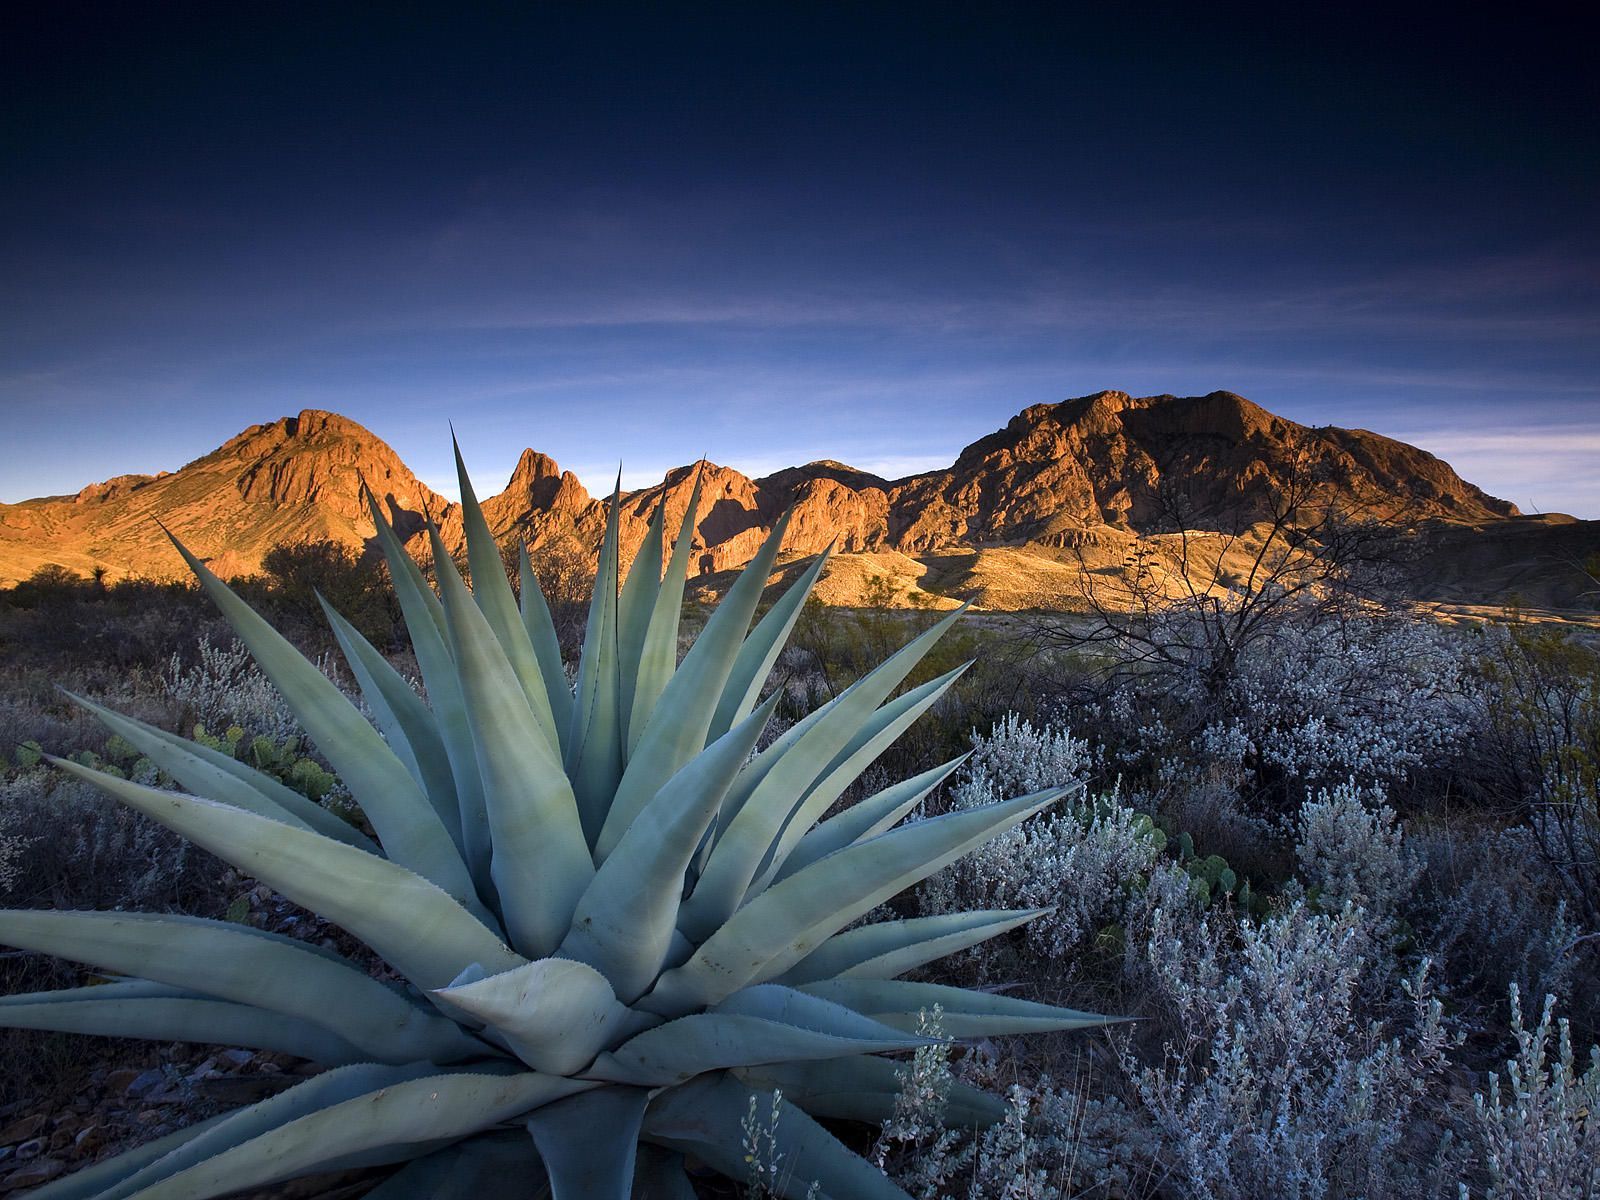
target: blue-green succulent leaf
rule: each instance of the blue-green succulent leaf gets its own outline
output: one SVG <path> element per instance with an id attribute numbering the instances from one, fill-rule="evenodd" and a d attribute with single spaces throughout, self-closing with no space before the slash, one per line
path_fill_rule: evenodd
<path id="1" fill-rule="evenodd" d="M 622 715 L 620 710 L 617 605 L 620 502 L 620 472 L 608 507 L 606 527 L 579 665 L 578 682 L 574 701 L 572 733 L 566 756 L 566 772 L 571 778 L 587 844 L 593 847 L 606 818 L 623 766 Z"/>
<path id="2" fill-rule="evenodd" d="M 654 982 L 666 959 L 676 927 L 685 872 L 722 799 L 770 719 L 777 697 L 772 698 L 737 728 L 702 751 L 669 780 L 639 814 L 600 869 L 577 906 L 571 928 L 560 949 L 561 955 L 591 964 L 610 979 L 619 997 L 630 1004 Z"/>
<path id="3" fill-rule="evenodd" d="M 155 992 L 143 982 L 136 984 L 118 983 L 0 997 L 0 1027 L 51 1031 L 163 1041 L 182 1041 L 228 1046 L 243 1046 L 287 1054 L 331 1065 L 369 1060 L 373 1056 L 330 1031 L 323 1025 L 258 1007 L 209 998 L 174 987 Z"/>
<path id="4" fill-rule="evenodd" d="M 28 1200 L 96 1200 L 110 1189 L 151 1163 L 165 1156 L 231 1116 L 224 1114 L 197 1123 L 81 1169 L 29 1193 Z"/>
<path id="5" fill-rule="evenodd" d="M 615 1050 L 601 1055 L 585 1077 L 652 1087 L 676 1085 L 713 1070 L 773 1062 L 836 1058 L 849 1055 L 905 1050 L 932 1044 L 927 1038 L 892 1029 L 839 1005 L 814 1003 L 814 999 L 792 989 L 768 984 L 736 992 L 714 1010 L 682 1017 L 635 1036 Z"/>
<path id="6" fill-rule="evenodd" d="M 485 1050 L 455 1024 L 413 1002 L 345 960 L 310 945 L 236 923 L 142 913 L 0 910 L 0 943 L 57 956 L 311 1022 L 362 1048 L 367 1057 L 384 1061 L 407 1061 L 429 1057 L 439 1061 L 459 1060 Z"/>
<path id="7" fill-rule="evenodd" d="M 736 1069 L 732 1074 L 756 1090 L 781 1091 L 785 1099 L 816 1116 L 879 1123 L 891 1117 L 904 1087 L 907 1064 L 873 1056 L 856 1056 L 831 1060 L 770 1064 Z M 985 1128 L 1005 1118 L 1006 1105 L 997 1098 L 953 1080 L 945 1109 L 945 1124 L 952 1128 Z"/>
<path id="8" fill-rule="evenodd" d="M 474 598 L 501 647 L 506 659 L 523 692 L 534 721 L 544 735 L 553 754 L 559 754 L 559 741 L 541 668 L 508 581 L 499 548 L 472 487 L 457 443 L 452 439 L 461 497 L 461 508 Z"/>
<path id="9" fill-rule="evenodd" d="M 487 1023 L 531 1067 L 557 1074 L 572 1074 L 589 1064 L 604 1045 L 637 1024 L 639 1018 L 619 1003 L 604 976 L 585 964 L 564 959 L 548 958 L 435 991 L 440 1000 Z"/>
<path id="10" fill-rule="evenodd" d="M 782 515 L 761 548 L 715 610 L 681 664 L 666 685 L 616 791 L 616 796 L 595 849 L 598 859 L 607 856 L 646 803 L 676 772 L 706 745 L 711 718 L 770 573 L 791 514 Z"/>
<path id="11" fill-rule="evenodd" d="M 460 812 L 459 821 L 465 858 L 480 897 L 492 898 L 489 832 L 477 759 L 454 659 L 447 640 L 442 602 L 427 585 L 418 566 L 383 517 L 369 491 L 369 508 L 386 558 L 438 730 L 448 754 Z"/>
<path id="12" fill-rule="evenodd" d="M 265 774 L 221 752 L 109 710 L 71 692 L 66 693 L 74 702 L 92 712 L 106 727 L 121 736 L 188 791 L 320 833 L 369 852 L 380 853 L 379 846 L 335 814 Z"/>
<path id="13" fill-rule="evenodd" d="M 820 823 L 804 835 L 767 884 L 781 880 L 833 852 L 886 831 L 896 825 L 968 758 L 968 754 L 906 780 L 895 783 Z"/>
<path id="14" fill-rule="evenodd" d="M 888 1025 L 904 1029 L 917 1029 L 921 1014 L 939 1005 L 943 1010 L 940 1022 L 943 1032 L 954 1038 L 970 1038 L 1100 1027 L 1124 1019 L 1031 1002 L 1009 996 L 942 985 L 899 980 L 852 978 L 817 981 L 799 986 L 801 992 L 850 1007 Z"/>
<path id="15" fill-rule="evenodd" d="M 776 978 L 857 917 L 1064 796 L 1067 789 L 1052 789 L 999 803 L 951 813 L 891 831 L 831 854 L 753 898 L 716 931 L 685 964 L 664 973 L 651 993 L 639 1001 L 642 1008 L 673 1017 L 715 1003 L 744 986 Z"/>
<path id="16" fill-rule="evenodd" d="M 526 1124 L 545 1166 L 555 1200 L 629 1200 L 634 1174 L 638 1140 L 649 1092 L 643 1088 L 611 1086 L 595 1089 L 546 1104 L 533 1113 Z"/>
<path id="17" fill-rule="evenodd" d="M 834 543 L 830 543 L 797 580 L 760 620 L 740 648 L 712 720 L 708 736 L 715 738 L 740 721 L 753 709 L 765 682 L 790 635 L 804 605 L 833 552 Z"/>
<path id="18" fill-rule="evenodd" d="M 411 1161 L 366 1195 L 364 1200 L 540 1200 L 550 1193 L 539 1185 L 545 1171 L 538 1154 L 527 1135 L 521 1131 L 478 1135 Z"/>
<path id="19" fill-rule="evenodd" d="M 575 904 L 594 872 L 571 785 L 549 739 L 536 722 L 504 651 L 480 608 L 473 603 L 435 532 L 433 537 L 450 638 L 480 768 L 492 846 L 491 873 L 511 943 L 530 958 L 550 952 L 565 933 Z"/>
<path id="20" fill-rule="evenodd" d="M 466 965 L 477 961 L 501 971 L 525 962 L 480 919 L 431 882 L 397 864 L 309 832 L 204 799 L 150 788 L 55 758 L 55 764 L 149 816 L 297 903 L 342 927 L 374 949 L 420 988 L 446 986 Z"/>
<path id="21" fill-rule="evenodd" d="M 665 493 L 664 489 L 628 571 L 618 600 L 617 625 L 619 691 L 618 712 L 626 734 L 626 726 L 630 722 L 639 670 L 661 581 L 665 508 Z"/>
<path id="22" fill-rule="evenodd" d="M 664 575 L 656 590 L 645 638 L 641 647 L 631 706 L 627 712 L 628 726 L 627 758 L 632 759 L 661 695 L 677 666 L 678 636 L 685 585 L 696 520 L 699 510 L 703 477 L 703 462 L 696 474 L 682 522 Z"/>
<path id="23" fill-rule="evenodd" d="M 336 686 L 245 603 L 175 538 L 171 539 L 207 591 L 361 807 L 388 856 L 467 904 L 476 900 L 469 873 L 439 817 L 399 759 Z"/>
<path id="24" fill-rule="evenodd" d="M 520 605 L 522 620 L 534 650 L 545 686 L 549 705 L 561 743 L 561 752 L 564 757 L 571 732 L 573 697 L 562 658 L 559 639 L 549 605 L 532 564 L 527 545 L 523 542 L 519 552 Z"/>
<path id="25" fill-rule="evenodd" d="M 865 925 L 836 934 L 786 972 L 780 981 L 793 986 L 834 978 L 888 979 L 1007 932 L 1048 913 L 1050 909 L 1025 910 L 986 910 L 966 911 Z"/>
<path id="26" fill-rule="evenodd" d="M 467 853 L 462 837 L 460 807 L 450 760 L 432 712 L 411 686 L 348 620 L 336 611 L 319 593 L 318 598 L 342 651 L 389 745 L 400 755 L 461 853 Z"/>

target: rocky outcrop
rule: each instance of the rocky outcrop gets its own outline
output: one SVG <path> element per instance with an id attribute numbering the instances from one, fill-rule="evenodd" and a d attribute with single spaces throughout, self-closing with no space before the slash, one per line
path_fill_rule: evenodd
<path id="1" fill-rule="evenodd" d="M 673 469 L 660 484 L 623 495 L 619 519 L 624 560 L 633 557 L 658 506 L 664 506 L 670 542 L 683 518 L 697 475 L 703 491 L 693 523 L 693 575 L 713 575 L 747 563 L 785 508 L 794 507 L 784 556 L 810 556 L 833 544 L 843 554 L 922 557 L 1016 548 L 1035 557 L 1115 544 L 1170 527 L 1173 514 L 1164 497 L 1178 495 L 1190 527 L 1222 528 L 1256 521 L 1293 490 L 1401 526 L 1493 529 L 1518 511 L 1459 478 L 1447 464 L 1419 449 L 1366 431 L 1300 426 L 1227 391 L 1199 397 L 1142 397 L 1110 391 L 1025 409 L 998 431 L 964 448 L 950 468 L 894 481 L 823 459 L 756 479 L 712 462 Z M 369 485 L 419 558 L 427 558 L 423 514 L 432 514 L 453 553 L 464 545 L 460 509 L 422 484 L 387 445 L 358 424 L 334 413 L 310 410 L 244 431 L 217 450 L 171 474 L 117 477 L 70 496 L 0 506 L 0 582 L 15 581 L 52 562 L 82 572 L 103 566 L 111 575 L 182 576 L 181 562 L 158 532 L 157 517 L 225 574 L 250 573 L 279 542 L 329 537 L 354 547 L 369 547 L 373 533 L 361 492 Z M 604 530 L 606 505 L 546 454 L 524 450 L 504 488 L 481 498 L 490 527 L 503 539 L 592 553 Z M 986 576 L 984 594 L 1002 595 L 999 581 L 1014 565 Z"/>

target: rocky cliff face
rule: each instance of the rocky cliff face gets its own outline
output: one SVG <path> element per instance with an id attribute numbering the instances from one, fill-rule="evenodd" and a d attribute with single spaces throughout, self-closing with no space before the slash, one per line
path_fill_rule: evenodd
<path id="1" fill-rule="evenodd" d="M 1311 487 L 1323 498 L 1394 523 L 1484 524 L 1512 518 L 1517 510 L 1460 479 L 1448 465 L 1417 448 L 1367 432 L 1299 426 L 1229 392 L 1186 398 L 1105 393 L 1027 408 L 1000 430 L 966 447 L 948 469 L 892 482 L 827 459 L 755 479 L 711 462 L 674 469 L 660 485 L 623 495 L 621 521 L 624 558 L 635 553 L 654 508 L 664 500 L 669 531 L 679 527 L 697 472 L 703 473 L 701 501 L 694 524 L 694 574 L 717 573 L 749 561 L 783 509 L 794 507 L 786 555 L 811 556 L 833 542 L 841 553 L 925 556 L 996 547 L 1047 549 L 1148 533 L 1170 522 L 1162 493 L 1180 493 L 1195 525 L 1215 528 L 1256 520 L 1292 487 Z M 388 446 L 361 426 L 331 412 L 311 411 L 246 430 L 210 454 L 169 475 L 117 477 L 72 496 L 0 506 L 0 581 L 14 581 L 51 562 L 82 572 L 100 566 L 114 578 L 126 575 L 182 576 L 181 563 L 158 532 L 157 517 L 225 574 L 249 573 L 278 542 L 324 537 L 363 547 L 373 535 L 360 494 L 364 479 L 420 556 L 422 513 L 431 512 L 452 549 L 463 542 L 459 509 L 423 485 Z M 546 455 L 527 449 L 503 490 L 490 495 L 480 479 L 485 514 L 497 534 L 538 547 L 566 540 L 591 551 L 604 527 L 604 504 Z"/>

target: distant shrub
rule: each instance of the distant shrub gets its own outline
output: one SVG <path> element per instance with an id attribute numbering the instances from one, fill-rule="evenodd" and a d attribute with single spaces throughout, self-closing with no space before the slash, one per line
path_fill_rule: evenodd
<path id="1" fill-rule="evenodd" d="M 1320 791 L 1302 806 L 1297 825 L 1296 852 L 1301 882 L 1319 892 L 1321 903 L 1336 910 L 1348 904 L 1359 905 L 1377 919 L 1393 919 L 1407 904 L 1421 866 L 1407 849 L 1393 810 L 1383 803 L 1381 790 L 1364 791 L 1350 781 L 1332 789 Z"/>
<path id="2" fill-rule="evenodd" d="M 316 639 L 324 638 L 326 625 L 318 595 L 329 602 L 368 639 L 381 648 L 388 648 L 395 639 L 399 615 L 382 558 L 365 555 L 337 541 L 323 538 L 300 542 L 285 542 L 271 548 L 263 557 L 260 602 L 289 633 Z"/>
<path id="3" fill-rule="evenodd" d="M 197 660 L 190 666 L 175 652 L 169 662 L 163 683 L 171 698 L 185 706 L 193 719 L 211 730 L 224 730 L 232 726 L 280 742 L 303 735 L 298 722 L 242 643 L 235 639 L 220 645 L 207 641 L 200 642 Z"/>

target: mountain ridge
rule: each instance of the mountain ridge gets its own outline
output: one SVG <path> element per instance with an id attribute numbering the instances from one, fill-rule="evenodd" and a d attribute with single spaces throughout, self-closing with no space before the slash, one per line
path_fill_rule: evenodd
<path id="1" fill-rule="evenodd" d="M 844 555 L 886 556 L 891 569 L 926 575 L 933 563 L 965 554 L 1023 550 L 1043 564 L 1054 550 L 1093 544 L 1115 547 L 1171 527 L 1170 493 L 1184 496 L 1186 519 L 1199 528 L 1243 527 L 1262 519 L 1291 487 L 1394 525 L 1469 528 L 1519 520 L 1517 507 L 1482 492 L 1429 452 L 1369 431 L 1299 425 L 1229 391 L 1188 398 L 1105 392 L 1025 408 L 1001 428 L 963 447 L 949 467 L 891 480 L 829 458 L 755 477 L 709 462 L 672 468 L 660 484 L 622 494 L 622 551 L 631 556 L 656 505 L 664 500 L 670 529 L 681 520 L 697 472 L 703 476 L 701 506 L 695 522 L 695 574 L 712 575 L 748 562 L 782 510 L 794 506 L 785 557 L 814 555 L 832 543 Z M 252 426 L 176 471 L 113 477 L 67 496 L 0 504 L 0 583 L 14 582 L 51 563 L 85 574 L 103 567 L 109 576 L 183 577 L 185 570 L 151 518 L 158 518 L 225 576 L 251 573 L 274 544 L 327 537 L 353 547 L 368 547 L 373 533 L 360 492 L 365 481 L 421 558 L 423 512 L 431 513 L 452 550 L 462 545 L 460 506 L 428 488 L 380 437 L 337 412 L 311 409 Z M 524 449 L 502 490 L 481 496 L 485 514 L 498 537 L 523 539 L 535 549 L 568 539 L 590 553 L 604 525 L 604 504 L 547 454 Z"/>

